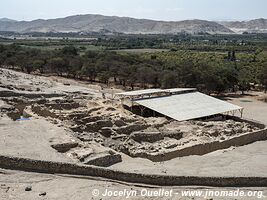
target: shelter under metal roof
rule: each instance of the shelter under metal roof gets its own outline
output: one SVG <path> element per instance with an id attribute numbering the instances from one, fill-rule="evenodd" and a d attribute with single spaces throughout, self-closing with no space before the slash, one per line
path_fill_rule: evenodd
<path id="1" fill-rule="evenodd" d="M 178 94 L 186 92 L 190 92 L 197 91 L 197 89 L 195 88 L 173 88 L 171 89 L 167 89 L 167 91 L 168 91 L 172 94 Z"/>
<path id="2" fill-rule="evenodd" d="M 147 98 L 164 96 L 173 94 L 177 94 L 187 92 L 197 91 L 196 90 L 195 88 L 173 88 L 171 89 L 150 89 L 140 90 L 130 91 L 118 93 L 114 94 L 119 97 L 126 98 L 134 99 Z"/>
<path id="3" fill-rule="evenodd" d="M 140 90 L 130 91 L 118 93 L 115 94 L 118 96 L 127 96 L 131 97 L 129 96 L 144 95 L 157 93 L 165 91 L 161 89 L 146 89 L 144 90 Z"/>
<path id="4" fill-rule="evenodd" d="M 182 121 L 199 118 L 220 114 L 233 112 L 239 110 L 242 116 L 243 108 L 221 100 L 215 98 L 196 91 L 189 91 L 189 92 L 171 95 L 167 96 L 163 96 L 151 98 L 133 100 L 135 101 L 133 102 L 148 108 L 169 117 L 179 121 Z"/>

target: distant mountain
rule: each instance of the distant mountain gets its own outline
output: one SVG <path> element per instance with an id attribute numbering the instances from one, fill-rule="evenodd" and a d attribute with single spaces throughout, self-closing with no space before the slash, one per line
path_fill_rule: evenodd
<path id="1" fill-rule="evenodd" d="M 0 22 L 15 22 L 17 20 L 14 20 L 6 18 L 0 18 Z"/>
<path id="2" fill-rule="evenodd" d="M 107 16 L 99 15 L 78 15 L 61 18 L 45 20 L 41 19 L 30 21 L 17 21 L 6 18 L 0 18 L 0 31 L 11 31 L 23 33 L 30 32 L 107 32 L 133 34 L 173 34 L 182 32 L 193 33 L 199 33 L 222 34 L 250 32 L 257 33 L 267 33 L 267 19 L 258 19 L 247 21 L 228 21 L 218 22 L 199 20 L 169 21 L 171 22 L 163 21 L 158 21 L 143 19 L 138 19 L 126 17 Z"/>
<path id="3" fill-rule="evenodd" d="M 226 34 L 233 33 L 230 29 L 218 23 L 209 21 L 199 20 L 190 20 L 180 21 L 174 22 L 158 21 L 143 19 L 137 19 L 125 17 L 108 16 L 98 15 L 82 15 L 70 16 L 65 18 L 61 18 L 45 20 L 40 19 L 31 21 L 20 21 L 0 20 L 0 31 L 11 31 L 24 33 L 27 32 L 100 32 L 104 31 L 109 32 L 113 32 L 131 34 L 173 34 L 182 32 L 193 33 L 199 33 L 199 32 L 212 34 L 219 33 Z"/>
<path id="4" fill-rule="evenodd" d="M 267 33 L 267 19 L 259 18 L 261 19 L 256 19 L 248 21 L 242 21 L 224 22 L 218 22 L 222 25 L 223 25 L 228 28 L 232 30 L 233 32 L 238 33 L 248 32 L 251 33 L 251 32 L 256 33 Z"/>

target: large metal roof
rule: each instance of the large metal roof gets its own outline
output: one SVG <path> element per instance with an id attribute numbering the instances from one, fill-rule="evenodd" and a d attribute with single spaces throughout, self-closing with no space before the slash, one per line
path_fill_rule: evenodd
<path id="1" fill-rule="evenodd" d="M 174 88 L 170 89 L 150 89 L 140 90 L 130 91 L 118 93 L 114 94 L 118 96 L 130 97 L 146 95 L 151 95 L 163 93 L 174 93 L 187 92 L 194 91 L 197 89 L 193 88 Z"/>
<path id="2" fill-rule="evenodd" d="M 190 93 L 185 93 L 167 96 L 162 97 L 158 97 L 146 99 L 136 100 L 134 102 L 157 112 L 174 119 L 180 121 L 194 119 L 203 117 L 210 116 L 217 114 L 226 113 L 232 111 L 239 110 L 243 109 L 243 108 L 221 100 L 215 98 L 204 94 L 199 92 L 188 92 Z"/>
<path id="3" fill-rule="evenodd" d="M 116 93 L 116 95 L 129 96 L 144 95 L 157 93 L 162 92 L 164 92 L 164 90 L 160 89 L 146 89 L 144 90 L 140 90 L 130 91 L 126 92 Z"/>
<path id="4" fill-rule="evenodd" d="M 188 92 L 197 91 L 197 89 L 195 88 L 174 88 L 170 89 L 166 89 L 166 91 L 168 91 L 173 94 L 178 93 Z"/>

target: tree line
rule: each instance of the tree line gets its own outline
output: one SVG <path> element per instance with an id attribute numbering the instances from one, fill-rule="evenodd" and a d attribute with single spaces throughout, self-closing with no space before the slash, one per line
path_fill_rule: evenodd
<path id="1" fill-rule="evenodd" d="M 198 89 L 207 93 L 217 93 L 240 90 L 244 92 L 252 87 L 261 87 L 267 89 L 267 52 L 259 50 L 252 53 L 237 53 L 232 49 L 225 52 L 199 52 L 183 50 L 164 52 L 135 54 L 127 53 L 119 53 L 112 51 L 87 51 L 84 55 L 79 54 L 79 50 L 73 46 L 67 46 L 61 49 L 46 51 L 23 47 L 13 44 L 11 45 L 0 45 L 0 65 L 16 68 L 27 73 L 38 72 L 42 74 L 55 74 L 61 76 L 110 84 L 116 84 L 133 88 L 136 86 L 144 88 L 151 87 L 171 88 L 174 87 L 197 87 Z"/>

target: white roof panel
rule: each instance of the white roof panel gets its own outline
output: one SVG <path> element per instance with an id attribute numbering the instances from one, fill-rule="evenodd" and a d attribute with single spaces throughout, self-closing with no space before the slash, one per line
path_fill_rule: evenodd
<path id="1" fill-rule="evenodd" d="M 165 90 L 159 89 L 146 89 L 144 90 L 138 90 L 125 92 L 117 93 L 116 95 L 132 96 L 139 95 L 144 95 L 148 94 L 161 92 L 165 92 Z"/>
<path id="2" fill-rule="evenodd" d="M 158 93 L 163 92 L 170 93 L 183 92 L 188 91 L 188 92 L 196 90 L 196 88 L 172 88 L 170 89 L 150 89 L 140 90 L 130 91 L 118 93 L 115 94 L 118 95 L 129 96 L 144 95 Z"/>
<path id="3" fill-rule="evenodd" d="M 181 92 L 188 92 L 195 91 L 198 89 L 194 88 L 173 88 L 165 90 L 168 91 L 172 93 Z"/>
<path id="4" fill-rule="evenodd" d="M 191 92 L 187 93 L 174 95 L 169 96 L 138 100 L 133 101 L 143 106 L 151 109 L 157 112 L 176 120 L 181 121 L 199 118 L 227 112 L 241 109 L 243 108 L 232 104 L 212 97 L 199 92 Z"/>

